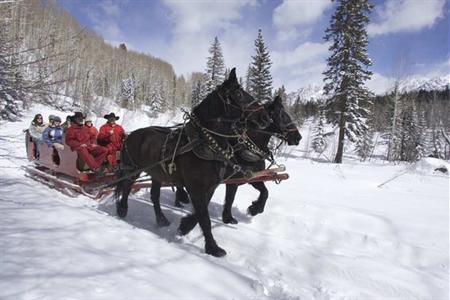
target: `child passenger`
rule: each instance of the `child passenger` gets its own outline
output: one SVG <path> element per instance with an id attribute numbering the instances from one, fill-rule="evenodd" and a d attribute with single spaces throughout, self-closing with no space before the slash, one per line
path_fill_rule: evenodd
<path id="1" fill-rule="evenodd" d="M 42 138 L 45 143 L 50 147 L 54 147 L 59 150 L 63 150 L 64 149 L 63 140 L 63 129 L 61 126 L 61 121 L 60 117 L 56 116 L 51 116 L 54 117 L 50 121 L 49 125 L 44 131 L 42 135 Z"/>

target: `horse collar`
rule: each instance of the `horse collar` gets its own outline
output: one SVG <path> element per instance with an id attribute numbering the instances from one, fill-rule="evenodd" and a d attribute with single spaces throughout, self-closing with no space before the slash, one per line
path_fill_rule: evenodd
<path id="1" fill-rule="evenodd" d="M 267 151 L 266 151 L 257 146 L 257 145 L 246 133 L 246 132 L 241 133 L 241 138 L 238 138 L 238 143 L 244 146 L 244 149 L 249 151 L 253 154 L 257 155 L 258 156 L 262 159 L 267 159 L 272 156 L 271 150 Z"/>

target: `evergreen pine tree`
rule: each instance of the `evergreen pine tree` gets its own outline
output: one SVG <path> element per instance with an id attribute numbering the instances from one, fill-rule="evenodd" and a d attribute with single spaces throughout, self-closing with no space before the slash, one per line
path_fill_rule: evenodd
<path id="1" fill-rule="evenodd" d="M 399 157 L 400 155 L 400 160 L 405 161 L 413 161 L 413 157 L 415 156 L 415 148 L 414 139 L 412 136 L 416 131 L 416 125 L 414 121 L 414 115 L 413 108 L 414 107 L 410 106 L 401 112 L 400 117 L 401 120 L 400 125 L 400 150 Z"/>
<path id="2" fill-rule="evenodd" d="M 313 132 L 312 147 L 315 152 L 320 154 L 323 153 L 326 148 L 327 144 L 327 142 L 324 136 L 324 118 L 325 120 L 324 114 L 322 109 L 319 113 L 318 119 L 318 123 Z"/>
<path id="3" fill-rule="evenodd" d="M 367 127 L 361 132 L 361 136 L 358 139 L 356 143 L 355 149 L 357 154 L 358 154 L 362 161 L 366 160 L 371 154 L 374 147 L 373 139 L 374 133 L 373 126 L 369 123 Z"/>
<path id="4" fill-rule="evenodd" d="M 245 91 L 249 93 L 250 93 L 250 79 L 251 69 L 251 65 L 249 65 L 247 69 L 245 81 Z"/>
<path id="5" fill-rule="evenodd" d="M 366 123 L 367 109 L 371 95 L 370 91 L 364 86 L 364 82 L 370 79 L 372 72 L 368 71 L 371 62 L 367 54 L 367 48 L 368 42 L 366 26 L 369 21 L 368 15 L 373 6 L 366 0 L 340 0 L 337 9 L 331 19 L 330 25 L 326 30 L 324 39 L 332 43 L 329 49 L 332 53 L 327 60 L 328 68 L 324 73 L 325 79 L 324 93 L 327 97 L 325 105 L 326 115 L 329 122 L 339 127 L 338 147 L 334 162 L 341 163 L 343 154 L 345 136 L 352 142 L 356 142 L 368 130 Z"/>
<path id="6" fill-rule="evenodd" d="M 423 111 L 417 111 L 417 109 L 416 108 L 417 128 L 417 133 L 415 136 L 415 159 L 418 160 L 427 155 L 430 143 L 429 141 L 429 137 L 427 133 L 427 126 L 425 118 L 425 112 Z"/>
<path id="7" fill-rule="evenodd" d="M 257 38 L 255 41 L 255 45 L 256 55 L 252 56 L 253 61 L 252 61 L 248 75 L 248 88 L 249 92 L 256 100 L 264 102 L 265 101 L 270 101 L 272 98 L 272 77 L 270 71 L 271 64 L 272 64 L 268 50 L 264 42 L 261 29 L 259 29 Z"/>
<path id="8" fill-rule="evenodd" d="M 430 151 L 433 157 L 437 158 L 444 159 L 446 158 L 445 153 L 445 145 L 446 147 L 445 136 L 441 133 L 443 133 L 443 128 L 442 124 L 438 124 L 441 126 L 434 126 L 430 131 Z"/>
<path id="9" fill-rule="evenodd" d="M 201 102 L 202 85 L 200 81 L 198 81 L 198 82 L 194 84 L 192 91 L 191 98 L 191 106 L 192 108 L 196 106 L 197 104 Z"/>
<path id="10" fill-rule="evenodd" d="M 157 79 L 152 86 L 151 89 L 148 106 L 149 105 L 152 111 L 157 112 L 161 112 L 165 111 L 166 107 L 166 104 L 164 98 L 164 85 L 161 79 Z"/>
<path id="11" fill-rule="evenodd" d="M 403 100 L 400 106 L 397 124 L 397 130 L 395 134 L 393 151 L 392 155 L 394 160 L 398 160 L 412 162 L 418 160 L 424 155 L 426 147 L 423 137 L 424 127 L 423 129 L 421 118 L 417 112 L 415 102 L 411 99 L 406 98 L 408 101 Z"/>
<path id="12" fill-rule="evenodd" d="M 210 55 L 207 60 L 206 74 L 207 78 L 206 85 L 207 94 L 215 90 L 218 85 L 222 84 L 225 78 L 225 65 L 221 47 L 220 43 L 217 37 L 215 37 L 213 42 L 209 50 Z"/>
<path id="13" fill-rule="evenodd" d="M 305 117 L 304 109 L 303 108 L 300 97 L 298 94 L 294 103 L 290 108 L 290 111 L 294 119 L 298 126 L 300 126 L 303 124 Z"/>
<path id="14" fill-rule="evenodd" d="M 201 102 L 208 94 L 207 87 L 207 83 L 206 74 L 204 77 L 199 79 L 193 84 L 191 98 L 191 106 L 192 108 Z"/>
<path id="15" fill-rule="evenodd" d="M 375 118 L 372 112 L 365 122 L 367 126 L 364 129 L 356 142 L 355 150 L 359 157 L 364 161 L 369 157 L 370 157 L 372 153 L 375 146 L 374 143 L 374 126 Z M 370 102 L 371 106 L 371 111 L 374 112 L 374 107 L 373 102 Z"/>
<path id="16" fill-rule="evenodd" d="M 286 90 L 283 84 L 281 87 L 276 90 L 274 97 L 279 96 L 281 97 L 283 105 L 287 106 L 287 95 Z"/>

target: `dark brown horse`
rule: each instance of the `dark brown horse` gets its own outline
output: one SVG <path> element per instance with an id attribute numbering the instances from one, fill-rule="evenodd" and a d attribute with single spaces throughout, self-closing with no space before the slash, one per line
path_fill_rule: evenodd
<path id="1" fill-rule="evenodd" d="M 260 152 L 268 154 L 259 157 L 252 154 L 249 155 L 247 150 L 243 150 L 236 155 L 239 164 L 255 172 L 260 171 L 265 169 L 265 159 L 270 158 L 268 146 L 270 139 L 274 135 L 283 140 L 289 145 L 298 145 L 302 137 L 297 128 L 282 104 L 281 98 L 277 96 L 273 102 L 269 103 L 266 107 L 268 113 L 272 120 L 271 124 L 263 130 L 257 129 L 249 130 L 248 135 L 253 142 L 260 150 Z M 222 219 L 224 223 L 228 223 L 237 224 L 238 222 L 232 215 L 231 210 L 239 184 L 226 184 L 226 192 L 225 203 L 222 215 Z M 251 204 L 246 211 L 253 216 L 263 212 L 268 196 L 268 191 L 264 182 L 249 183 L 260 192 L 258 199 Z"/>
<path id="2" fill-rule="evenodd" d="M 175 130 L 164 127 L 150 127 L 139 129 L 131 133 L 125 141 L 121 153 L 121 167 L 117 174 L 122 180 L 116 184 L 115 195 L 117 199 L 122 198 L 116 202 L 117 212 L 120 217 L 126 217 L 128 206 L 128 197 L 133 183 L 139 176 L 140 172 L 145 172 L 151 176 L 154 187 L 151 192 L 151 197 L 159 226 L 169 223 L 162 213 L 159 203 L 159 186 L 161 182 L 169 183 L 178 186 L 185 186 L 189 194 L 195 213 L 182 218 L 178 231 L 182 234 L 189 232 L 198 221 L 205 237 L 205 252 L 214 256 L 224 256 L 227 252 L 218 246 L 212 235 L 208 206 L 215 189 L 222 180 L 227 168 L 234 167 L 231 158 L 232 154 L 230 142 L 235 135 L 236 130 L 253 125 L 262 128 L 269 124 L 270 119 L 263 106 L 255 101 L 239 84 L 233 68 L 228 79 L 197 106 L 193 110 L 191 117 L 184 127 Z"/>

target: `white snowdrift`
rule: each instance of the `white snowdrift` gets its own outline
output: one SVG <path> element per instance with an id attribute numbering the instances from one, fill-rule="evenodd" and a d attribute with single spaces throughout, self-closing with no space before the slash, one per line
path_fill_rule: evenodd
<path id="1" fill-rule="evenodd" d="M 441 175 L 449 174 L 450 170 L 450 163 L 447 162 L 443 160 L 434 158 L 424 158 L 414 164 L 414 170 L 419 173 L 424 175 L 428 174 Z M 438 169 L 448 170 L 447 171 L 447 173 L 443 173 L 442 171 L 438 171 Z"/>

